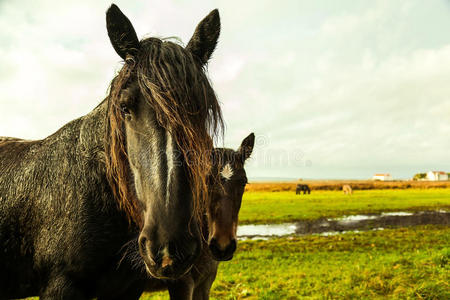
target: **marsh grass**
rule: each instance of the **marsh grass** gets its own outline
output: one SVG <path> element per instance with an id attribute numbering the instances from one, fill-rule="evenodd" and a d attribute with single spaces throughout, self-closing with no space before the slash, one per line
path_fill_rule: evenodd
<path id="1" fill-rule="evenodd" d="M 340 191 L 314 191 L 310 194 L 303 195 L 296 195 L 293 191 L 275 192 L 245 192 L 239 217 L 241 224 L 252 224 L 275 223 L 290 222 L 298 220 L 339 217 L 344 215 L 367 214 L 394 211 L 418 211 L 423 210 L 450 209 L 450 189 L 385 189 L 381 190 L 369 190 L 355 191 L 352 196 L 345 195 Z"/>
<path id="2" fill-rule="evenodd" d="M 241 242 L 235 258 L 231 261 L 222 263 L 211 293 L 212 299 L 362 299 L 450 299 L 450 269 L 449 265 L 450 251 L 450 229 L 443 226 L 422 226 L 402 229 L 367 232 L 363 233 L 350 233 L 334 236 L 313 236 L 282 238 L 266 241 L 249 241 Z M 152 296 L 145 294 L 141 299 L 169 299 L 166 292 Z"/>
<path id="3" fill-rule="evenodd" d="M 344 234 L 333 236 L 318 236 L 289 237 L 265 241 L 246 241 L 240 242 L 235 256 L 232 261 L 221 263 L 218 274 L 211 293 L 212 299 L 414 299 L 450 299 L 450 266 L 450 228 L 443 226 L 419 226 L 414 227 Z M 265 192 L 257 191 L 245 193 L 240 215 L 241 223 L 278 223 L 298 220 L 337 217 L 344 215 L 398 211 L 412 211 L 442 209 L 450 210 L 450 189 L 398 189 L 357 191 L 351 196 L 343 195 L 341 191 L 314 191 L 309 195 L 296 196 L 294 192 Z M 168 292 L 145 294 L 140 298 L 145 300 L 168 299 Z"/>

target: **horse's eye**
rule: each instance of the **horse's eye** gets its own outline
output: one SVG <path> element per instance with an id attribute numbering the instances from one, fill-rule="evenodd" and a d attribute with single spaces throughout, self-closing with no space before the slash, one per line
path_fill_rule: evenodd
<path id="1" fill-rule="evenodd" d="M 121 112 L 125 115 L 130 115 L 130 111 L 128 107 L 124 104 L 121 104 L 120 107 Z"/>

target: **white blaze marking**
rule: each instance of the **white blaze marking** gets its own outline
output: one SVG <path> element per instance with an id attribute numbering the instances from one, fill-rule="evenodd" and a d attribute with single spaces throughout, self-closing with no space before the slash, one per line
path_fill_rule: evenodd
<path id="1" fill-rule="evenodd" d="M 169 188 L 171 184 L 171 175 L 173 171 L 174 165 L 173 156 L 172 139 L 170 134 L 167 130 L 166 133 L 166 141 L 167 139 L 166 146 L 167 167 L 167 173 L 168 179 L 167 177 L 166 194 L 166 202 L 165 204 L 167 209 L 169 206 L 169 200 L 170 196 L 169 193 Z"/>
<path id="2" fill-rule="evenodd" d="M 233 172 L 234 173 L 232 168 L 229 163 L 227 164 L 226 164 L 223 168 L 221 172 L 221 176 L 227 180 L 231 180 L 229 179 L 233 176 Z"/>

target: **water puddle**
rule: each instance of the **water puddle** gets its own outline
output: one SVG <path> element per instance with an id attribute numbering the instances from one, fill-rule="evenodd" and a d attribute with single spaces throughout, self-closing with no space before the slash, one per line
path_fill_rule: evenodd
<path id="1" fill-rule="evenodd" d="M 414 213 L 408 212 L 386 212 L 388 213 L 383 213 L 380 215 L 385 216 L 409 216 L 414 215 Z M 445 214 L 445 211 L 437 211 L 440 212 L 444 212 Z"/>
<path id="2" fill-rule="evenodd" d="M 442 210 L 437 211 L 407 212 L 389 212 L 378 214 L 345 216 L 340 218 L 330 219 L 325 218 L 311 221 L 300 221 L 296 223 L 273 224 L 259 225 L 242 225 L 238 227 L 237 235 L 239 239 L 266 239 L 283 236 L 316 234 L 325 235 L 334 235 L 349 232 L 356 232 L 374 230 L 382 230 L 385 228 L 391 228 L 430 224 L 439 225 L 450 225 L 450 212 Z"/>
<path id="3" fill-rule="evenodd" d="M 286 223 L 282 224 L 278 224 L 268 225 L 269 224 L 261 225 L 242 225 L 238 226 L 237 233 L 238 237 L 243 238 L 265 238 L 281 236 L 290 235 L 295 234 L 297 227 L 295 223 Z"/>
<path id="4" fill-rule="evenodd" d="M 341 218 L 335 219 L 327 219 L 328 222 L 338 221 L 342 223 L 348 223 L 364 221 L 365 220 L 376 219 L 380 216 L 376 215 L 353 215 L 349 216 L 346 216 Z"/>
<path id="5" fill-rule="evenodd" d="M 349 233 L 357 233 L 362 231 L 360 230 L 351 230 L 347 231 L 333 231 L 318 233 L 314 233 L 312 234 L 323 236 L 330 236 L 342 234 Z M 371 231 L 380 231 L 385 229 L 381 227 L 377 228 L 371 229 Z"/>

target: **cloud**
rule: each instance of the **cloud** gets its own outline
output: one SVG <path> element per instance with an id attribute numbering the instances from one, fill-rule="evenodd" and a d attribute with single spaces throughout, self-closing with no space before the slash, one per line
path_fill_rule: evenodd
<path id="1" fill-rule="evenodd" d="M 348 177 L 365 178 L 376 172 L 390 171 L 395 176 L 406 177 L 417 171 L 431 169 L 450 169 L 448 157 L 450 126 L 448 120 L 450 109 L 450 39 L 443 29 L 450 26 L 450 6 L 444 0 L 427 3 L 420 1 L 397 2 L 387 1 L 356 2 L 352 1 L 287 1 L 280 5 L 271 1 L 245 2 L 238 5 L 232 1 L 216 1 L 213 7 L 209 1 L 148 1 L 144 2 L 116 1 L 132 21 L 139 35 L 179 36 L 186 44 L 198 23 L 212 8 L 219 7 L 222 20 L 222 29 L 219 44 L 208 67 L 212 83 L 221 101 L 227 126 L 224 145 L 236 148 L 251 131 L 258 136 L 254 157 L 248 166 L 249 177 Z M 41 0 L 30 3 L 24 1 L 0 2 L 0 134 L 30 138 L 42 138 L 55 131 L 65 123 L 88 112 L 102 100 L 120 61 L 110 45 L 105 28 L 104 13 L 110 1 L 66 1 L 59 3 Z"/>

